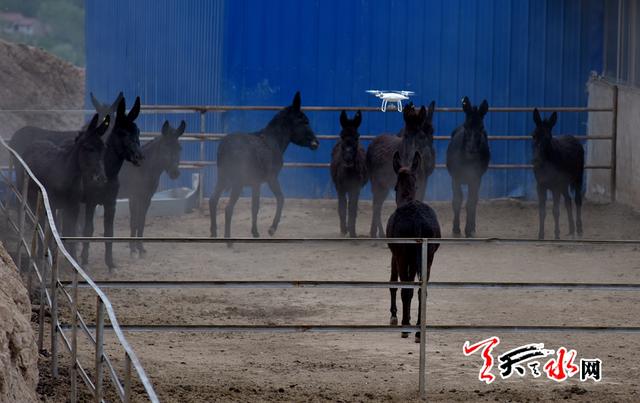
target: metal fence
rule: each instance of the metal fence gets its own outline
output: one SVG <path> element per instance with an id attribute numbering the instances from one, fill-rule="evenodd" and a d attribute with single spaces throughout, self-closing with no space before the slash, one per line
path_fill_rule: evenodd
<path id="1" fill-rule="evenodd" d="M 58 377 L 59 343 L 63 345 L 70 354 L 71 361 L 69 370 L 71 387 L 70 401 L 78 401 L 78 375 L 96 402 L 104 402 L 104 372 L 108 374 L 118 398 L 124 402 L 131 402 L 132 375 L 137 376 L 151 402 L 159 402 L 154 390 L 136 355 L 126 340 L 109 299 L 72 257 L 66 249 L 56 227 L 54 215 L 45 189 L 17 153 L 0 137 L 0 145 L 11 155 L 9 169 L 0 171 L 0 178 L 4 183 L 6 191 L 5 197 L 0 202 L 0 209 L 5 215 L 9 225 L 17 237 L 14 254 L 18 268 L 26 272 L 28 289 L 31 296 L 34 286 L 32 279 L 35 275 L 39 298 L 38 350 L 43 351 L 45 324 L 45 306 L 49 307 L 51 317 L 50 330 L 51 374 L 54 379 Z M 80 278 L 96 297 L 96 326 L 90 326 L 78 310 L 78 286 Z M 124 356 L 123 380 L 104 350 L 105 319 L 110 322 L 109 329 L 113 330 Z M 94 376 L 92 380 L 87 367 L 83 367 L 78 356 L 79 330 L 89 341 L 88 346 L 94 349 Z M 70 285 L 62 282 L 59 274 L 60 268 L 65 262 L 71 269 L 73 279 Z M 59 314 L 62 303 L 67 303 L 71 313 L 70 324 L 61 324 Z M 25 172 L 23 182 L 16 185 L 12 168 L 13 163 Z M 12 218 L 12 206 L 17 207 L 17 218 Z M 35 198 L 35 212 L 32 203 Z M 23 253 L 27 258 L 23 263 Z M 70 336 L 64 331 L 69 330 Z"/>
<path id="2" fill-rule="evenodd" d="M 427 289 L 432 288 L 509 288 L 582 289 L 612 291 L 640 291 L 640 284 L 610 283 L 545 283 L 465 282 L 427 283 L 427 252 L 429 243 L 446 244 L 466 244 L 489 243 L 512 244 L 581 245 L 640 245 L 640 240 L 552 240 L 481 238 L 471 239 L 445 238 L 432 239 L 422 238 L 382 238 L 378 239 L 362 238 L 349 239 L 339 238 L 231 238 L 227 239 L 204 237 L 148 237 L 144 238 L 126 237 L 63 237 L 65 241 L 81 242 L 129 242 L 139 240 L 154 243 L 259 243 L 276 244 L 353 242 L 360 243 L 416 243 L 422 246 L 422 263 L 419 281 L 415 282 L 333 281 L 294 281 L 290 280 L 268 281 L 108 281 L 98 283 L 100 287 L 109 288 L 155 289 L 168 288 L 311 288 L 420 288 L 419 299 L 422 307 L 419 319 L 420 325 L 383 326 L 379 325 L 314 325 L 300 324 L 278 325 L 217 325 L 213 324 L 175 325 L 168 324 L 154 325 L 128 325 L 121 327 L 127 332 L 201 332 L 205 333 L 224 332 L 274 332 L 278 333 L 293 332 L 311 332 L 334 333 L 420 331 L 419 374 L 419 391 L 421 399 L 426 399 L 426 331 L 466 331 L 533 332 L 640 333 L 640 326 L 564 326 L 446 325 L 426 325 L 426 309 Z M 85 287 L 76 283 L 74 287 Z"/>
<path id="3" fill-rule="evenodd" d="M 180 141 L 199 142 L 199 159 L 195 161 L 181 161 L 181 168 L 200 170 L 199 181 L 199 205 L 203 207 L 205 174 L 201 171 L 208 167 L 215 166 L 216 162 L 206 160 L 205 142 L 210 141 L 218 141 L 229 133 L 212 133 L 206 131 L 206 117 L 208 113 L 222 113 L 236 111 L 280 111 L 284 106 L 239 106 L 217 105 L 142 105 L 142 113 L 149 114 L 161 113 L 174 114 L 194 113 L 199 115 L 199 125 L 197 133 L 185 133 L 180 137 Z M 610 170 L 611 194 L 611 201 L 615 201 L 616 185 L 616 158 L 618 95 L 615 86 L 612 106 L 607 108 L 585 107 L 537 107 L 540 112 L 557 112 L 574 113 L 591 112 L 612 113 L 612 125 L 610 134 L 585 135 L 573 135 L 581 141 L 611 141 L 611 157 L 609 165 L 586 165 L 584 169 L 595 170 Z M 318 112 L 355 111 L 360 110 L 364 112 L 381 112 L 380 107 L 360 106 L 302 106 L 303 111 Z M 328 169 L 330 163 L 292 162 L 284 162 L 284 168 L 305 168 Z M 531 140 L 531 135 L 492 135 L 488 136 L 488 141 L 516 141 Z M 532 112 L 535 107 L 491 107 L 488 112 L 497 113 Z M 511 170 L 516 169 L 532 169 L 532 164 L 490 164 L 489 169 Z M 0 112 L 83 113 L 94 113 L 90 110 L 57 110 L 53 111 L 37 110 L 4 110 Z M 463 112 L 461 107 L 437 107 L 434 111 L 448 113 Z M 333 134 L 321 134 L 317 136 L 319 140 L 336 141 L 340 136 Z M 159 135 L 159 132 L 146 131 L 141 133 L 142 138 L 151 139 Z M 449 141 L 450 135 L 434 135 L 434 141 Z M 371 135 L 361 135 L 361 140 L 372 140 L 377 136 Z M 445 169 L 445 164 L 437 164 L 436 169 Z M 395 106 L 388 106 L 387 112 L 395 111 Z"/>
<path id="4" fill-rule="evenodd" d="M 205 141 L 218 141 L 228 133 L 206 133 L 206 113 L 221 113 L 233 111 L 275 111 L 282 110 L 283 106 L 236 106 L 214 105 L 143 105 L 142 109 L 143 113 L 183 113 L 188 112 L 200 114 L 199 133 L 187 133 L 180 137 L 184 141 L 199 141 L 199 161 L 184 161 L 184 167 L 201 169 L 214 165 L 216 161 L 205 161 Z M 610 108 L 568 107 L 539 107 L 538 111 L 575 113 L 586 112 L 606 112 L 612 114 L 612 126 L 610 135 L 602 134 L 587 136 L 575 136 L 582 141 L 605 140 L 612 142 L 610 165 L 587 165 L 584 169 L 605 169 L 611 171 L 611 201 L 615 201 L 616 173 L 617 107 L 617 87 L 613 99 L 613 103 Z M 380 107 L 354 106 L 343 107 L 335 106 L 308 106 L 301 108 L 305 111 L 318 112 L 355 111 L 360 110 L 364 112 L 381 112 Z M 329 163 L 284 162 L 284 167 L 291 168 L 312 168 L 329 169 Z M 528 140 L 532 137 L 525 135 L 496 135 L 488 137 L 489 141 L 517 141 Z M 493 107 L 488 111 L 498 113 L 525 112 L 532 112 L 535 107 Z M 531 169 L 533 165 L 527 164 L 490 164 L 488 169 Z M 449 113 L 462 111 L 461 107 L 437 107 L 434 111 Z M 200 172 L 200 189 L 199 204 L 203 206 L 204 192 L 204 175 Z M 323 134 L 317 137 L 321 140 L 337 140 L 340 136 Z M 436 135 L 433 140 L 440 141 L 448 141 L 451 137 L 447 135 Z M 156 132 L 142 132 L 143 137 L 151 138 L 160 134 Z M 364 135 L 359 138 L 369 141 L 377 136 Z M 445 168 L 445 164 L 436 164 L 437 169 Z M 387 111 L 395 110 L 390 106 Z"/>

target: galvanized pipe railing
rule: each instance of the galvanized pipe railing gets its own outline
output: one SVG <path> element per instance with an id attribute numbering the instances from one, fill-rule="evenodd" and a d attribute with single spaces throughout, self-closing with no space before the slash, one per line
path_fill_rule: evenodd
<path id="1" fill-rule="evenodd" d="M 488 287 L 521 288 L 533 287 L 538 288 L 636 291 L 640 290 L 640 284 L 557 283 L 508 283 L 492 282 L 474 283 L 434 282 L 427 285 L 427 252 L 429 243 L 446 244 L 532 244 L 555 245 L 640 245 L 640 240 L 591 239 L 587 240 L 548 240 L 509 238 L 380 238 L 376 239 L 364 238 L 347 239 L 343 238 L 223 238 L 201 237 L 66 237 L 67 241 L 102 242 L 108 240 L 116 242 L 142 241 L 152 243 L 247 243 L 251 244 L 260 243 L 273 244 L 288 243 L 333 243 L 338 242 L 361 243 L 416 243 L 421 245 L 422 251 L 421 275 L 418 282 L 326 281 L 135 281 L 101 282 L 103 287 L 124 288 L 235 288 L 284 288 L 307 287 L 356 288 L 419 288 L 419 296 L 421 307 L 419 325 L 386 326 L 374 325 L 126 325 L 122 328 L 129 332 L 331 332 L 379 332 L 420 331 L 419 376 L 419 391 L 421 399 L 426 399 L 426 330 L 448 331 L 557 332 L 593 333 L 598 332 L 629 333 L 640 334 L 640 327 L 628 326 L 544 326 L 464 325 L 434 325 L 426 326 L 426 301 L 428 289 L 439 285 L 443 288 L 484 288 Z"/>
<path id="2" fill-rule="evenodd" d="M 56 227 L 54 215 L 45 189 L 18 154 L 8 146 L 4 139 L 0 138 L 0 144 L 9 154 L 12 161 L 23 173 L 23 184 L 14 185 L 11 171 L 6 173 L 0 171 L 0 177 L 9 191 L 6 200 L 0 202 L 0 210 L 4 212 L 18 236 L 16 251 L 20 257 L 23 248 L 27 250 L 27 268 L 28 288 L 31 292 L 31 280 L 33 271 L 39 283 L 40 295 L 40 307 L 38 341 L 38 348 L 42 350 L 44 341 L 44 328 L 45 306 L 49 305 L 51 316 L 51 373 L 55 379 L 58 375 L 58 337 L 60 334 L 63 344 L 72 354 L 70 373 L 75 378 L 70 380 L 72 389 L 70 398 L 75 402 L 78 397 L 75 375 L 79 374 L 96 402 L 103 402 L 103 363 L 107 365 L 110 378 L 121 401 L 127 402 L 131 400 L 131 377 L 133 369 L 150 401 L 158 403 L 158 398 L 148 378 L 135 353 L 126 340 L 117 320 L 114 310 L 108 298 L 71 256 L 65 247 Z M 77 308 L 77 294 L 78 276 L 96 295 L 98 319 L 96 324 L 95 355 L 95 382 L 91 380 L 77 357 L 77 323 L 85 324 Z M 67 328 L 60 323 L 58 301 L 58 294 L 65 291 L 61 285 L 58 273 L 61 260 L 67 262 L 74 274 L 74 278 L 71 302 L 71 325 L 72 333 L 70 342 L 62 332 Z M 104 319 L 109 318 L 110 325 L 125 355 L 124 382 L 120 381 L 104 350 Z M 10 209 L 12 198 L 18 201 L 18 218 L 17 223 L 12 219 Z M 32 241 L 30 245 L 25 238 L 27 220 L 33 229 Z M 36 211 L 30 213 L 29 197 L 37 196 Z M 28 195 L 33 188 L 36 195 Z M 47 282 L 47 265 L 49 278 Z"/>
<path id="3" fill-rule="evenodd" d="M 155 113 L 199 113 L 199 125 L 197 133 L 187 133 L 180 137 L 182 141 L 199 141 L 199 155 L 200 161 L 205 161 L 205 141 L 218 141 L 227 133 L 206 133 L 206 113 L 222 113 L 234 111 L 279 111 L 285 106 L 255 106 L 205 105 L 141 105 L 142 113 L 150 114 Z M 599 107 L 537 107 L 540 112 L 565 112 L 569 113 L 592 112 L 611 112 L 613 117 L 612 132 L 610 136 L 603 135 L 577 136 L 581 140 L 607 140 L 612 142 L 611 160 L 609 165 L 587 165 L 584 169 L 605 169 L 611 171 L 611 200 L 615 202 L 616 183 L 617 111 L 617 87 L 615 87 L 613 106 L 609 108 Z M 383 113 L 378 106 L 302 106 L 302 110 L 309 112 L 335 112 L 344 110 L 348 111 L 379 112 Z M 77 113 L 82 114 L 93 113 L 93 110 L 82 110 L 60 109 L 49 110 L 29 109 L 0 109 L 0 113 Z M 493 107 L 488 111 L 499 113 L 532 112 L 536 107 Z M 329 163 L 298 163 L 290 162 L 283 165 L 288 168 L 316 168 L 325 169 L 329 167 Z M 490 141 L 515 141 L 528 140 L 531 136 L 521 135 L 496 135 L 488 137 Z M 527 164 L 491 164 L 488 169 L 531 169 L 533 165 Z M 201 171 L 199 178 L 199 205 L 203 207 L 204 195 L 204 176 Z M 449 113 L 463 112 L 461 107 L 436 107 L 434 111 Z M 180 168 L 201 169 L 211 164 L 196 164 L 183 162 Z M 325 140 L 335 140 L 338 136 L 332 135 L 322 135 L 318 138 Z M 149 137 L 157 136 L 158 132 L 144 132 L 142 136 Z M 448 140 L 450 136 L 442 135 L 435 136 L 435 140 Z M 366 135 L 360 137 L 364 140 L 372 140 L 375 136 Z M 396 111 L 395 106 L 389 105 L 387 112 Z M 444 168 L 445 164 L 437 164 L 436 168 L 440 169 Z"/>

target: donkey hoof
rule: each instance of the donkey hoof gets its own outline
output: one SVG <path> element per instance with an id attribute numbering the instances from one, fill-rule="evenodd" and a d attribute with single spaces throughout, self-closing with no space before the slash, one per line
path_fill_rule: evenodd
<path id="1" fill-rule="evenodd" d="M 409 334 L 409 332 L 401 332 L 401 337 L 404 338 L 408 338 Z"/>
<path id="2" fill-rule="evenodd" d="M 457 238 L 461 237 L 461 231 L 458 229 L 454 229 L 452 232 L 452 236 L 455 238 Z"/>
<path id="3" fill-rule="evenodd" d="M 139 254 L 139 258 L 143 258 L 146 257 L 147 253 L 147 250 L 145 249 L 139 249 L 138 254 Z"/>
<path id="4" fill-rule="evenodd" d="M 259 238 L 260 236 L 258 231 L 256 230 L 257 231 L 252 231 L 252 236 L 255 238 Z"/>
<path id="5" fill-rule="evenodd" d="M 390 321 L 390 325 L 393 326 L 397 326 L 398 324 L 398 320 L 396 316 L 391 316 Z"/>
<path id="6" fill-rule="evenodd" d="M 270 236 L 273 236 L 275 233 L 276 232 L 276 228 L 272 226 L 272 227 L 269 228 L 268 232 Z"/>
<path id="7" fill-rule="evenodd" d="M 420 341 L 421 337 L 420 332 L 416 332 L 415 334 L 415 338 L 414 339 L 415 343 L 420 343 Z"/>
<path id="8" fill-rule="evenodd" d="M 475 231 L 465 231 L 465 234 L 466 238 L 474 238 L 475 236 Z"/>

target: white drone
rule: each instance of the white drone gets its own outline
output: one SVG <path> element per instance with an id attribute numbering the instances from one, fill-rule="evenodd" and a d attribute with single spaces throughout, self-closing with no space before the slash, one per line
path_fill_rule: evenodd
<path id="1" fill-rule="evenodd" d="M 408 100 L 410 96 L 416 94 L 411 91 L 392 91 L 370 90 L 365 91 L 381 99 L 382 99 L 381 111 L 386 113 L 386 109 L 388 102 L 395 102 L 397 106 L 397 111 L 401 113 L 403 109 L 402 104 L 402 100 Z"/>

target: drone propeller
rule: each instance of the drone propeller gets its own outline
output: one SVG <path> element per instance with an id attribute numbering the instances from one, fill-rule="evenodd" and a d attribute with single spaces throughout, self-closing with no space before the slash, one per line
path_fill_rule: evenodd
<path id="1" fill-rule="evenodd" d="M 376 90 L 366 90 L 365 92 L 372 94 L 379 94 L 383 92 L 384 91 Z"/>
<path id="2" fill-rule="evenodd" d="M 403 90 L 404 91 L 394 91 L 392 92 L 398 93 L 405 96 L 415 95 L 415 92 L 411 91 L 407 91 Z"/>

